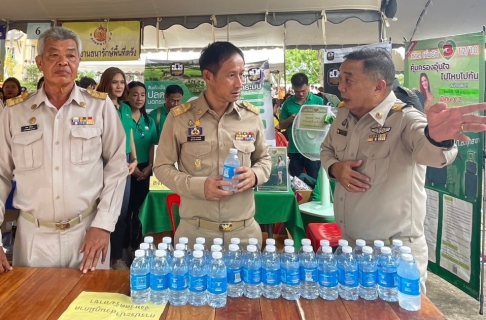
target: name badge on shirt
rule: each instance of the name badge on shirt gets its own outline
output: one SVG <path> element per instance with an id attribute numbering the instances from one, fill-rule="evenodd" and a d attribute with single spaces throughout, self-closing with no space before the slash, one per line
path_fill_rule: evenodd
<path id="1" fill-rule="evenodd" d="M 21 132 L 27 132 L 31 131 L 38 130 L 38 125 L 36 124 L 32 125 L 22 126 L 21 128 Z"/>
<path id="2" fill-rule="evenodd" d="M 190 142 L 205 141 L 205 137 L 203 134 L 203 129 L 202 127 L 194 126 L 196 127 L 188 128 L 188 134 L 187 141 Z"/>

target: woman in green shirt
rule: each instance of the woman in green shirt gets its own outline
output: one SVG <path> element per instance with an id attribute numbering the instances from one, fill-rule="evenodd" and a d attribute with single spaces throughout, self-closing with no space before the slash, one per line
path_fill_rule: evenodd
<path id="1" fill-rule="evenodd" d="M 127 158 L 128 174 L 121 211 L 114 229 L 110 236 L 111 250 L 110 256 L 111 262 L 111 268 L 117 270 L 127 270 L 128 268 L 122 260 L 123 240 L 125 233 L 125 221 L 128 210 L 128 206 L 130 193 L 130 176 L 134 171 L 138 164 L 136 150 L 134 140 L 134 127 L 130 107 L 122 101 L 127 101 L 128 95 L 128 89 L 126 83 L 126 77 L 121 69 L 114 67 L 109 67 L 102 75 L 97 90 L 101 92 L 107 92 L 117 111 L 121 122 L 124 128 L 126 136 L 126 152 Z"/>
<path id="2" fill-rule="evenodd" d="M 131 177 L 131 187 L 130 198 L 128 208 L 127 224 L 128 228 L 125 234 L 124 249 L 130 246 L 134 252 L 142 241 L 142 230 L 140 221 L 138 217 L 139 210 L 149 191 L 150 175 L 151 177 L 154 155 L 154 145 L 158 143 L 158 138 L 156 125 L 154 119 L 148 116 L 145 105 L 146 99 L 146 87 L 142 82 L 134 81 L 128 85 L 129 91 L 128 103 L 131 109 L 134 127 L 134 139 L 138 160 L 138 164 Z"/>

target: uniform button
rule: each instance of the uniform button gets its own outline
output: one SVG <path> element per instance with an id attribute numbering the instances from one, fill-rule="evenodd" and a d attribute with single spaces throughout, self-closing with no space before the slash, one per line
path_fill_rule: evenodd
<path id="1" fill-rule="evenodd" d="M 55 170 L 59 170 L 59 167 L 57 166 L 56 165 Z"/>
<path id="2" fill-rule="evenodd" d="M 59 200 L 60 198 L 60 196 L 56 196 L 56 200 Z"/>
<path id="3" fill-rule="evenodd" d="M 61 143 L 58 141 L 56 141 L 55 144 L 58 145 Z"/>

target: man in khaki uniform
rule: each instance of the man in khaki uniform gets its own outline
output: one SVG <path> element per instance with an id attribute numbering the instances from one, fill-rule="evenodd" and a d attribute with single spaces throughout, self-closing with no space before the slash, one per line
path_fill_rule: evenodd
<path id="1" fill-rule="evenodd" d="M 242 75 L 244 71 L 243 52 L 229 42 L 215 42 L 204 49 L 200 58 L 200 65 L 207 88 L 197 100 L 171 109 L 163 128 L 155 161 L 154 172 L 158 179 L 181 197 L 180 217 L 181 221 L 175 235 L 176 243 L 181 236 L 189 237 L 191 246 L 197 237 L 205 237 L 208 244 L 216 237 L 222 237 L 227 247 L 232 237 L 240 237 L 243 246 L 251 236 L 261 241 L 261 233 L 259 225 L 254 219 L 255 207 L 253 187 L 263 184 L 269 177 L 271 166 L 271 159 L 268 153 L 268 145 L 265 139 L 263 125 L 257 108 L 245 102 L 237 102 L 242 88 Z M 223 164 L 231 148 L 237 148 L 241 165 L 234 179 L 239 180 L 236 193 L 222 190 L 221 187 L 231 185 L 229 181 L 222 181 Z M 179 170 L 173 165 L 177 161 Z"/>
<path id="2" fill-rule="evenodd" d="M 79 37 L 69 29 L 54 27 L 44 32 L 38 40 L 38 54 L 36 61 L 45 78 L 44 86 L 37 92 L 29 95 L 25 94 L 10 100 L 0 119 L 0 222 L 3 221 L 5 202 L 11 188 L 11 180 L 14 173 L 17 183 L 13 205 L 21 210 L 14 249 L 13 266 L 80 268 L 84 272 L 98 268 L 108 268 L 108 263 L 102 266 L 97 263 L 106 261 L 110 232 L 114 229 L 120 210 L 128 170 L 125 161 L 125 135 L 111 100 L 106 98 L 106 94 L 81 89 L 75 85 L 81 45 Z M 10 269 L 2 249 L 0 247 L 0 273 Z"/>
<path id="3" fill-rule="evenodd" d="M 344 238 L 351 240 L 364 239 L 370 245 L 376 240 L 383 240 L 386 245 L 391 245 L 393 239 L 401 239 L 406 246 L 410 246 L 420 271 L 422 292 L 425 293 L 426 272 L 428 260 L 427 246 L 424 234 L 424 223 L 426 208 L 426 195 L 424 186 L 426 166 L 443 167 L 452 162 L 458 152 L 453 139 L 465 141 L 470 138 L 463 135 L 462 131 L 482 131 L 486 129 L 484 117 L 464 115 L 485 108 L 484 104 L 448 109 L 445 104 L 438 104 L 432 107 L 426 117 L 420 111 L 397 100 L 392 90 L 392 84 L 395 74 L 393 62 L 386 51 L 378 49 L 365 49 L 349 54 L 340 69 L 340 89 L 343 102 L 322 146 L 321 157 L 322 164 L 330 176 L 337 180 L 334 196 L 335 218 L 341 229 Z"/>

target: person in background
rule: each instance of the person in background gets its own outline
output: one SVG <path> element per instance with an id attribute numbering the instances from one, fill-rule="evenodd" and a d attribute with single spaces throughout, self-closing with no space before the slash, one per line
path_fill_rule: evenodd
<path id="1" fill-rule="evenodd" d="M 44 76 L 42 76 L 38 81 L 37 86 L 37 90 L 38 90 L 43 86 L 44 82 Z"/>
<path id="2" fill-rule="evenodd" d="M 131 81 L 128 86 L 129 89 L 128 102 L 132 112 L 132 116 L 135 128 L 134 133 L 134 140 L 136 149 L 138 164 L 131 176 L 131 188 L 127 219 L 127 228 L 125 233 L 124 248 L 131 248 L 133 253 L 137 249 L 142 241 L 142 230 L 140 221 L 138 216 L 140 207 L 149 191 L 149 184 L 152 171 L 154 155 L 154 145 L 158 143 L 157 136 L 157 132 L 154 119 L 148 116 L 145 106 L 146 100 L 146 88 L 143 83 L 136 81 Z"/>
<path id="3" fill-rule="evenodd" d="M 122 259 L 123 244 L 123 240 L 125 233 L 125 221 L 128 210 L 128 205 L 130 194 L 130 176 L 138 165 L 136 149 L 134 141 L 134 125 L 132 117 L 132 112 L 129 106 L 122 101 L 128 100 L 128 90 L 125 75 L 121 69 L 114 67 L 110 67 L 103 72 L 98 87 L 98 91 L 107 93 L 115 106 L 118 115 L 125 132 L 126 144 L 125 148 L 128 173 L 121 211 L 115 229 L 110 236 L 111 248 L 111 268 L 117 270 L 127 270 L 128 268 Z"/>
<path id="4" fill-rule="evenodd" d="M 79 86 L 88 90 L 96 90 L 96 88 L 97 84 L 95 80 L 89 77 L 82 77 L 79 81 Z"/>
<path id="5" fill-rule="evenodd" d="M 19 80 L 13 77 L 10 77 L 5 80 L 2 87 L 3 91 L 3 99 L 5 103 L 8 99 L 11 99 L 20 96 L 22 92 L 22 88 L 20 84 Z"/>
<path id="6" fill-rule="evenodd" d="M 421 93 L 424 97 L 424 102 L 423 104 L 425 114 L 431 106 L 434 105 L 434 96 L 431 91 L 430 82 L 428 77 L 426 73 L 421 73 L 420 76 L 420 91 Z"/>
<path id="7" fill-rule="evenodd" d="M 411 105 L 418 110 L 424 113 L 424 109 L 422 104 L 418 96 L 411 90 L 405 87 L 400 85 L 399 81 L 396 77 L 393 82 L 392 88 L 397 98 L 406 104 Z"/>
<path id="8" fill-rule="evenodd" d="M 26 96 L 22 95 L 2 114 L 0 128 L 0 225 L 3 221 L 6 201 L 12 186 L 11 181 L 15 172 L 16 186 L 13 202 L 14 206 L 20 209 L 13 254 L 13 265 L 27 267 L 78 268 L 84 272 L 110 268 L 103 263 L 108 256 L 110 232 L 114 229 L 120 210 L 122 196 L 128 170 L 125 164 L 123 131 L 112 103 L 105 94 L 94 92 L 90 94 L 74 85 L 80 61 L 81 41 L 78 35 L 66 28 L 52 27 L 43 32 L 38 39 L 36 63 L 45 78 L 45 84 L 41 89 Z M 0 245 L 0 273 L 12 270 Z M 87 121 L 90 117 L 93 121 L 79 126 L 80 121 Z"/>
<path id="9" fill-rule="evenodd" d="M 323 99 L 323 100 L 325 99 L 324 94 L 324 89 L 321 85 L 321 87 L 318 87 L 316 96 L 317 96 Z"/>
<path id="10" fill-rule="evenodd" d="M 292 127 L 295 117 L 300 111 L 301 107 L 304 105 L 323 105 L 325 100 L 313 94 L 309 91 L 308 77 L 302 73 L 295 73 L 291 79 L 292 87 L 295 93 L 295 95 L 284 102 L 280 114 L 280 129 L 286 129 L 289 142 L 288 155 L 290 160 L 289 165 L 289 172 L 291 176 L 298 177 L 305 170 L 308 175 L 316 180 L 321 163 L 318 161 L 313 161 L 300 154 L 296 147 L 292 133 Z"/>
<path id="11" fill-rule="evenodd" d="M 181 104 L 182 98 L 184 93 L 182 88 L 178 85 L 169 85 L 166 89 L 164 97 L 165 97 L 165 104 L 152 111 L 150 115 L 155 121 L 156 126 L 157 130 L 157 145 L 159 142 L 160 136 L 165 122 L 170 110 L 175 107 Z"/>
<path id="12" fill-rule="evenodd" d="M 273 108 L 274 124 L 275 130 L 276 128 L 279 132 L 280 131 L 279 122 L 280 107 L 279 100 L 275 98 L 273 98 L 272 100 Z"/>

